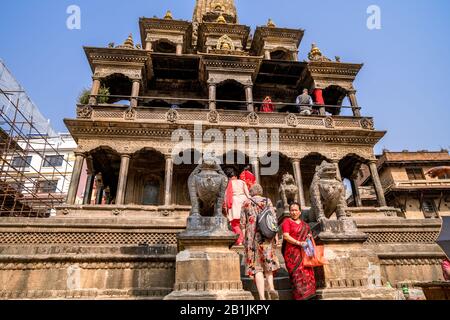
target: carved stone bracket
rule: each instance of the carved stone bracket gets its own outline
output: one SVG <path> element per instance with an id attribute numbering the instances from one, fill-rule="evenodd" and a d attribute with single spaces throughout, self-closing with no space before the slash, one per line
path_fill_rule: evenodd
<path id="1" fill-rule="evenodd" d="M 219 113 L 217 111 L 213 110 L 208 113 L 207 118 L 210 123 L 219 123 Z"/>
<path id="2" fill-rule="evenodd" d="M 333 118 L 331 117 L 326 117 L 324 120 L 325 127 L 328 128 L 333 128 L 335 127 L 335 123 Z"/>
<path id="3" fill-rule="evenodd" d="M 125 111 L 124 115 L 124 119 L 128 121 L 134 121 L 136 118 L 136 110 L 134 108 L 130 108 L 126 111 Z"/>
<path id="4" fill-rule="evenodd" d="M 374 130 L 374 121 L 372 119 L 364 118 L 360 120 L 361 128 L 369 130 Z"/>
<path id="5" fill-rule="evenodd" d="M 77 118 L 84 119 L 89 119 L 92 117 L 93 109 L 90 105 L 85 105 L 87 106 L 79 107 L 77 109 Z"/>
<path id="6" fill-rule="evenodd" d="M 296 127 L 298 124 L 298 119 L 296 115 L 291 113 L 286 116 L 286 124 L 289 126 Z"/>
<path id="7" fill-rule="evenodd" d="M 176 123 L 179 117 L 179 115 L 177 111 L 173 109 L 170 109 L 166 114 L 166 120 L 171 123 Z"/>
<path id="8" fill-rule="evenodd" d="M 123 212 L 122 211 L 118 209 L 114 209 L 112 212 L 112 213 L 114 216 L 118 216 L 122 214 Z"/>
<path id="9" fill-rule="evenodd" d="M 251 125 L 258 125 L 259 123 L 259 117 L 257 113 L 255 112 L 251 112 L 247 117 L 248 123 Z"/>

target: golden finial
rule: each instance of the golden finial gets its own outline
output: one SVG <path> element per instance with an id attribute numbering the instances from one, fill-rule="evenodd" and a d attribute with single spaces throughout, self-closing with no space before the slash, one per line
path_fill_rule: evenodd
<path id="1" fill-rule="evenodd" d="M 130 33 L 128 37 L 125 41 L 123 45 L 125 47 L 134 48 L 134 42 L 132 34 Z"/>
<path id="2" fill-rule="evenodd" d="M 216 21 L 217 23 L 221 23 L 223 24 L 227 23 L 227 22 L 223 15 L 221 14 Z"/>
<path id="3" fill-rule="evenodd" d="M 312 42 L 312 47 L 310 53 L 309 51 L 308 57 L 310 61 L 332 61 L 323 55 L 321 51 L 314 42 L 313 44 Z"/>
<path id="4" fill-rule="evenodd" d="M 273 28 L 277 27 L 276 26 L 272 19 L 269 19 L 267 25 L 267 27 Z"/>
<path id="5" fill-rule="evenodd" d="M 172 14 L 170 10 L 168 10 L 165 15 L 164 18 L 166 20 L 173 20 L 173 18 Z"/>

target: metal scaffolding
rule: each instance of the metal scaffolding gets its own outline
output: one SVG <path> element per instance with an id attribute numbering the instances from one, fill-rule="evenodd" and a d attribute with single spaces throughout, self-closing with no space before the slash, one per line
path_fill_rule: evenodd
<path id="1" fill-rule="evenodd" d="M 70 177 L 67 173 L 72 171 L 68 156 L 64 156 L 59 149 L 62 143 L 62 137 L 56 134 L 49 122 L 41 113 L 18 82 L 0 59 L 0 217 L 49 217 L 56 205 L 62 204 L 65 200 L 65 190 L 70 182 Z"/>

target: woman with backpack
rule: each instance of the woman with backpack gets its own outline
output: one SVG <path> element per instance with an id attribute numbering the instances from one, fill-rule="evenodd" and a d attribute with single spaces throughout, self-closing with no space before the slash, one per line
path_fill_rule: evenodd
<path id="1" fill-rule="evenodd" d="M 244 245 L 246 272 L 250 278 L 254 278 L 260 299 L 265 301 L 265 277 L 269 286 L 269 296 L 271 300 L 279 300 L 278 294 L 274 287 L 274 274 L 280 267 L 278 259 L 276 255 L 276 246 L 278 243 L 278 237 L 274 236 L 271 240 L 264 237 L 257 227 L 258 222 L 258 217 L 269 208 L 273 217 L 276 222 L 276 214 L 270 199 L 262 197 L 263 189 L 260 184 L 254 184 L 250 190 L 251 198 L 244 203 L 241 214 L 241 228 L 244 232 L 245 238 Z"/>
<path id="2" fill-rule="evenodd" d="M 302 259 L 302 250 L 308 249 L 308 241 L 312 236 L 312 235 L 309 225 L 302 220 L 300 206 L 297 202 L 290 205 L 290 218 L 285 219 L 282 225 L 283 239 L 284 239 L 283 244 L 282 251 L 285 262 L 290 278 L 293 290 L 293 296 L 294 300 L 305 300 L 313 298 L 316 294 L 316 282 L 313 268 L 303 266 Z"/>

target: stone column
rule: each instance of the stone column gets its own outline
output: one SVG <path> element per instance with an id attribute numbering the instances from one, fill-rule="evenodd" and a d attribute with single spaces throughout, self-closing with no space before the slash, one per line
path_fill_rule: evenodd
<path id="1" fill-rule="evenodd" d="M 247 106 L 247 110 L 250 112 L 254 112 L 253 97 L 253 90 L 252 92 L 253 86 L 251 85 L 247 85 L 246 87 L 245 85 L 245 90 Z"/>
<path id="2" fill-rule="evenodd" d="M 387 206 L 385 198 L 384 193 L 379 176 L 377 168 L 377 160 L 373 160 L 369 162 L 369 167 L 371 174 L 373 182 L 377 196 L 378 202 L 380 207 L 385 207 Z"/>
<path id="3" fill-rule="evenodd" d="M 138 79 L 134 79 L 133 81 L 132 88 L 130 107 L 135 108 L 138 106 L 138 99 L 140 88 L 140 80 Z"/>
<path id="4" fill-rule="evenodd" d="M 173 172 L 173 159 L 171 155 L 166 155 L 165 158 L 166 163 L 165 166 L 165 196 L 164 205 L 166 206 L 170 206 L 172 201 L 172 194 Z"/>
<path id="5" fill-rule="evenodd" d="M 89 104 L 97 104 L 97 97 L 101 85 L 100 78 L 94 77 L 91 91 L 91 96 L 89 99 Z"/>
<path id="6" fill-rule="evenodd" d="M 256 180 L 257 185 L 258 184 L 261 184 L 260 171 L 260 167 L 259 160 L 260 159 L 256 158 L 255 159 L 251 161 L 251 163 Z"/>
<path id="7" fill-rule="evenodd" d="M 267 60 L 271 60 L 271 55 L 269 50 L 265 50 L 264 55 L 265 55 L 265 59 Z"/>
<path id="8" fill-rule="evenodd" d="M 353 196 L 355 203 L 356 207 L 363 207 L 362 202 L 359 187 L 355 178 L 352 178 L 351 180 L 351 184 Z"/>
<path id="9" fill-rule="evenodd" d="M 342 176 L 340 172 L 339 164 L 339 160 L 335 159 L 331 161 L 333 162 L 331 163 L 335 164 L 337 171 L 337 176 L 342 182 Z"/>
<path id="10" fill-rule="evenodd" d="M 182 55 L 183 53 L 183 45 L 184 44 L 180 43 L 176 45 L 176 55 Z"/>
<path id="11" fill-rule="evenodd" d="M 208 83 L 209 89 L 209 108 L 212 112 L 212 110 L 216 110 L 216 83 L 210 82 Z"/>
<path id="12" fill-rule="evenodd" d="M 116 204 L 119 205 L 123 205 L 125 201 L 125 195 L 127 182 L 129 165 L 131 156 L 128 154 L 122 154 L 121 157 L 121 162 L 117 189 L 116 200 Z"/>
<path id="13" fill-rule="evenodd" d="M 299 196 L 299 201 L 302 208 L 306 208 L 306 203 L 304 190 L 303 185 L 302 176 L 301 172 L 300 159 L 292 159 L 291 161 L 293 166 L 294 174 L 295 179 L 297 184 Z"/>
<path id="14" fill-rule="evenodd" d="M 298 52 L 294 51 L 293 53 L 292 51 L 292 57 L 293 61 L 298 61 Z"/>
<path id="15" fill-rule="evenodd" d="M 67 199 L 67 204 L 69 205 L 73 205 L 75 204 L 76 196 L 78 190 L 79 182 L 81 175 L 83 164 L 85 157 L 86 156 L 82 153 L 75 153 L 76 158 L 74 166 L 71 180 L 68 192 Z"/>
<path id="16" fill-rule="evenodd" d="M 350 101 L 350 103 L 353 108 L 353 115 L 356 117 L 361 117 L 361 115 L 359 107 L 356 96 L 356 90 L 351 90 L 349 91 L 348 92 L 348 97 Z"/>
<path id="17" fill-rule="evenodd" d="M 92 156 L 88 156 L 86 159 L 87 169 L 87 179 L 85 187 L 83 202 L 83 204 L 90 204 L 91 202 L 93 190 L 93 186 L 95 181 L 95 172 L 93 168 L 93 160 Z"/>
<path id="18" fill-rule="evenodd" d="M 95 179 L 95 174 L 93 173 L 88 173 L 87 181 L 86 182 L 86 186 L 84 194 L 83 203 L 84 205 L 88 205 L 91 204 L 92 193 L 93 191 L 93 187 Z"/>
<path id="19" fill-rule="evenodd" d="M 153 51 L 152 46 L 152 42 L 148 40 L 146 42 L 146 46 L 145 50 L 149 51 Z"/>

